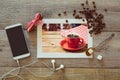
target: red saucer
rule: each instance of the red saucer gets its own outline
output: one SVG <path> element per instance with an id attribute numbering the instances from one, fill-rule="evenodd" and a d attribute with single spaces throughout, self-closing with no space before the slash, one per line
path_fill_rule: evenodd
<path id="1" fill-rule="evenodd" d="M 62 48 L 67 50 L 74 51 L 82 49 L 86 46 L 86 43 L 84 41 L 83 45 L 79 46 L 81 47 L 76 48 L 72 48 L 68 46 L 68 43 L 65 39 L 61 41 L 60 44 Z"/>

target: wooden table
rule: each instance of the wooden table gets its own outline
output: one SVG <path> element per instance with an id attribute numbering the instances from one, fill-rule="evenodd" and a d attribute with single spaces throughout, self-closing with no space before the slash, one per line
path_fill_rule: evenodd
<path id="1" fill-rule="evenodd" d="M 120 0 L 97 0 L 96 3 L 98 6 L 98 11 L 99 11 L 105 15 L 105 21 L 107 25 L 107 26 L 101 34 L 92 36 L 94 37 L 93 41 L 95 46 L 99 44 L 101 42 L 112 33 L 116 34 L 115 35 L 112 40 L 108 41 L 110 42 L 104 46 L 106 48 L 99 52 L 95 52 L 94 57 L 95 58 L 89 59 L 56 59 L 56 67 L 60 66 L 58 65 L 60 64 L 64 64 L 66 68 L 61 72 L 55 72 L 52 76 L 44 78 L 37 78 L 35 77 L 27 71 L 23 69 L 20 73 L 19 75 L 26 79 L 27 80 L 119 80 L 120 78 L 120 51 L 120 4 Z M 71 15 L 73 9 L 79 10 L 82 9 L 80 5 L 85 0 L 69 0 L 69 2 L 64 0 L 55 0 L 51 1 L 37 0 L 19 0 L 21 1 L 15 0 L 1 0 L 0 3 L 0 76 L 12 69 L 16 67 L 17 67 L 17 65 L 16 61 L 14 61 L 12 57 L 10 48 L 7 39 L 6 35 L 4 30 L 5 26 L 13 24 L 19 22 L 23 23 L 24 27 L 26 27 L 26 23 L 32 19 L 36 12 L 41 12 L 45 19 L 46 18 L 59 18 L 57 14 L 66 10 L 71 14 L 63 17 L 67 17 L 72 18 Z M 27 33 L 26 36 L 27 37 L 31 53 L 31 57 L 20 60 L 20 65 L 22 66 L 30 63 L 36 60 L 37 48 L 37 43 L 36 30 L 32 31 L 33 32 L 28 33 L 25 31 Z M 47 62 L 51 67 L 50 60 L 52 59 L 39 59 L 39 62 L 29 67 L 33 70 L 35 69 L 38 70 L 45 68 L 44 67 L 40 62 L 43 61 Z M 103 60 L 99 62 L 96 58 L 98 54 L 102 55 L 103 56 Z M 107 14 L 104 12 L 104 8 L 108 8 L 108 12 Z M 14 78 L 6 79 L 8 80 L 16 80 L 16 77 Z M 47 37 L 50 34 L 46 34 Z M 74 74 L 75 75 L 70 75 L 70 74 Z M 90 2 L 93 0 L 89 0 Z"/>

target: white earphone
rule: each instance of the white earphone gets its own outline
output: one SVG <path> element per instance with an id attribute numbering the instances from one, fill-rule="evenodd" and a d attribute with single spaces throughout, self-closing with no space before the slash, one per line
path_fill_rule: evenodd
<path id="1" fill-rule="evenodd" d="M 59 70 L 64 68 L 64 65 L 62 64 L 57 68 L 54 70 Z"/>
<path id="2" fill-rule="evenodd" d="M 55 69 L 55 60 L 53 58 L 51 61 L 54 71 Z"/>
<path id="3" fill-rule="evenodd" d="M 55 60 L 53 58 L 51 61 L 53 68 L 53 70 L 57 70 L 56 71 L 64 68 L 64 65 L 62 63 L 57 69 L 55 66 Z"/>

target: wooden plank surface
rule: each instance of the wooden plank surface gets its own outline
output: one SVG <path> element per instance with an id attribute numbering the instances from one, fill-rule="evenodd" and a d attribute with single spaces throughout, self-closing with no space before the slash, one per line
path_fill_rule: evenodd
<path id="1" fill-rule="evenodd" d="M 120 21 L 119 23 L 120 17 L 120 0 L 95 0 L 98 7 L 97 6 L 98 11 L 104 14 L 105 16 L 105 21 L 107 25 L 107 26 L 102 33 L 102 34 L 94 36 L 94 46 L 96 46 L 112 33 L 115 33 L 115 37 L 107 44 L 105 45 L 103 50 L 99 52 L 96 52 L 94 58 L 92 59 L 56 59 L 56 66 L 58 67 L 61 63 L 65 65 L 65 69 L 62 74 L 58 72 L 51 76 L 46 78 L 36 78 L 32 75 L 26 71 L 22 70 L 20 74 L 23 78 L 24 76 L 25 80 L 119 80 L 120 78 L 120 62 L 119 64 L 120 58 L 120 42 L 119 44 L 120 38 Z M 86 0 L 51 0 L 53 1 L 45 0 L 1 0 L 0 3 L 0 76 L 7 72 L 8 71 L 16 67 L 17 65 L 16 61 L 13 60 L 12 57 L 10 49 L 5 32 L 2 30 L 7 26 L 16 23 L 21 22 L 26 29 L 26 26 L 27 22 L 32 20 L 35 14 L 35 13 L 40 12 L 44 17 L 45 18 L 60 18 L 57 14 L 62 12 L 66 10 L 69 14 L 66 16 L 61 17 L 64 18 L 73 18 L 72 13 L 74 9 L 78 10 L 82 10 L 82 7 L 79 5 L 85 1 Z M 36 35 L 36 31 L 33 31 L 33 32 L 26 34 L 30 48 L 31 53 L 31 57 L 27 58 L 20 60 L 21 67 L 22 65 L 28 64 L 36 60 L 36 48 L 37 42 Z M 42 69 L 39 67 L 44 67 L 40 62 L 43 61 L 47 63 L 51 68 L 50 60 L 52 59 L 38 59 L 39 62 L 35 64 L 30 67 L 32 71 L 33 70 L 38 69 L 36 70 Z M 101 61 L 96 60 L 96 56 L 99 54 L 103 55 L 103 60 Z M 49 34 L 53 34 L 56 32 L 47 32 L 44 38 L 48 37 Z M 104 10 L 106 7 L 108 10 L 108 14 L 105 13 Z M 6 79 L 9 80 L 17 80 L 18 78 L 14 77 L 16 78 Z M 68 75 L 66 74 L 75 74 L 73 75 Z M 94 0 L 88 0 L 91 2 Z M 48 43 L 47 43 L 47 45 L 52 45 Z M 77 73 L 79 74 L 81 75 L 77 75 Z M 58 34 L 60 33 L 55 33 Z M 56 37 L 59 38 L 61 37 Z"/>
<path id="2" fill-rule="evenodd" d="M 120 78 L 120 69 L 92 69 L 76 68 L 68 68 L 62 71 L 58 71 L 47 77 L 42 77 L 42 76 L 41 72 L 37 72 L 42 70 L 43 71 L 48 69 L 40 68 L 29 68 L 32 72 L 36 72 L 37 76 L 38 77 L 36 77 L 31 74 L 25 69 L 21 70 L 20 74 L 18 75 L 24 78 L 26 80 L 119 80 Z M 14 68 L 10 67 L 1 67 L 1 71 L 0 74 L 3 74 L 8 71 Z M 7 79 L 8 80 L 19 80 L 19 78 L 15 77 Z M 46 72 L 49 74 L 51 74 L 51 72 Z"/>
<path id="3" fill-rule="evenodd" d="M 68 15 L 67 16 L 63 16 L 63 18 L 65 17 L 66 19 L 66 17 L 70 18 L 74 18 L 71 16 L 74 9 L 78 10 L 82 10 L 82 6 L 81 8 L 80 4 L 86 1 L 84 0 L 69 0 L 69 2 L 64 0 L 54 0 L 50 1 L 46 0 L 48 1 L 40 0 L 20 0 L 22 1 L 14 0 L 1 0 L 0 3 L 0 11 L 1 9 L 0 14 L 1 14 L 0 17 L 0 29 L 4 29 L 5 26 L 12 24 L 17 23 L 19 22 L 24 24 L 24 27 L 26 27 L 27 22 L 33 19 L 34 16 L 36 12 L 40 12 L 44 17 L 45 18 L 60 18 L 56 15 L 59 13 L 61 13 L 65 10 L 68 11 Z M 107 25 L 107 29 L 106 27 L 105 31 L 119 31 L 120 29 L 119 25 L 120 25 L 119 21 L 120 19 L 120 0 L 97 0 L 96 3 L 98 7 L 99 12 L 103 13 L 105 16 L 105 21 Z M 108 14 L 105 13 L 104 10 L 106 7 L 108 10 Z M 88 0 L 91 2 L 94 0 Z"/>
<path id="4" fill-rule="evenodd" d="M 119 53 L 120 51 L 120 46 L 119 48 L 120 42 L 119 44 L 120 36 L 119 37 L 120 33 L 120 32 L 115 32 L 114 31 L 115 35 L 112 40 L 110 40 L 107 44 L 103 46 L 104 49 L 99 52 L 95 52 L 94 57 L 93 59 L 64 59 L 65 61 L 63 62 L 63 59 L 57 59 L 56 59 L 58 64 L 62 63 L 61 62 L 67 67 L 95 67 L 93 68 L 97 67 L 101 67 L 108 68 L 106 67 L 113 68 L 120 68 L 120 62 L 119 64 L 120 58 L 119 59 L 120 55 Z M 10 50 L 7 39 L 5 32 L 6 31 L 1 30 L 0 33 L 1 33 L 0 36 L 0 47 L 1 51 L 0 52 L 1 53 L 0 60 L 1 58 L 0 63 L 1 61 L 0 66 L 14 66 L 12 65 L 16 66 L 15 63 L 14 59 L 13 61 L 12 58 L 11 52 Z M 36 32 L 32 32 L 32 35 L 31 33 L 27 35 L 26 33 L 26 35 L 29 41 L 28 42 L 30 46 L 31 56 L 32 57 L 24 60 L 27 60 L 34 61 L 32 60 L 36 59 L 36 53 L 37 55 L 36 51 L 37 47 L 36 49 Z M 95 36 L 94 37 L 94 46 L 96 46 L 100 44 L 103 40 L 110 36 L 113 32 L 104 32 L 98 36 L 99 35 Z M 53 46 L 53 47 L 51 47 L 51 51 L 54 48 L 54 50 L 59 49 L 55 48 L 57 46 L 52 45 L 52 44 L 56 44 L 56 42 L 58 46 L 59 44 L 59 42 L 57 42 L 58 37 L 53 37 L 54 39 L 52 40 L 56 39 L 55 41 L 51 41 L 51 44 L 50 42 L 50 41 L 44 41 L 49 48 L 49 46 Z M 98 61 L 96 58 L 98 54 L 99 54 L 103 56 L 103 61 Z M 23 60 L 21 64 L 23 65 L 27 63 L 28 62 Z M 45 61 L 51 60 L 49 59 L 41 59 Z M 40 66 L 42 65 L 35 64 L 35 66 Z M 56 34 L 55 31 L 54 34 Z M 48 36 L 48 35 L 49 34 L 45 35 Z"/>

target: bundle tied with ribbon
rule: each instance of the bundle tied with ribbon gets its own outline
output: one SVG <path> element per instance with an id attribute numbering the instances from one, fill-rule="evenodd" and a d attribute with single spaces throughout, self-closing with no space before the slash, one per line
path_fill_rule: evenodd
<path id="1" fill-rule="evenodd" d="M 36 13 L 36 14 L 33 20 L 29 22 L 28 21 L 27 28 L 28 33 L 29 32 L 33 30 L 35 28 L 36 28 L 37 25 L 40 24 L 38 25 L 43 25 L 42 17 L 40 13 Z"/>

